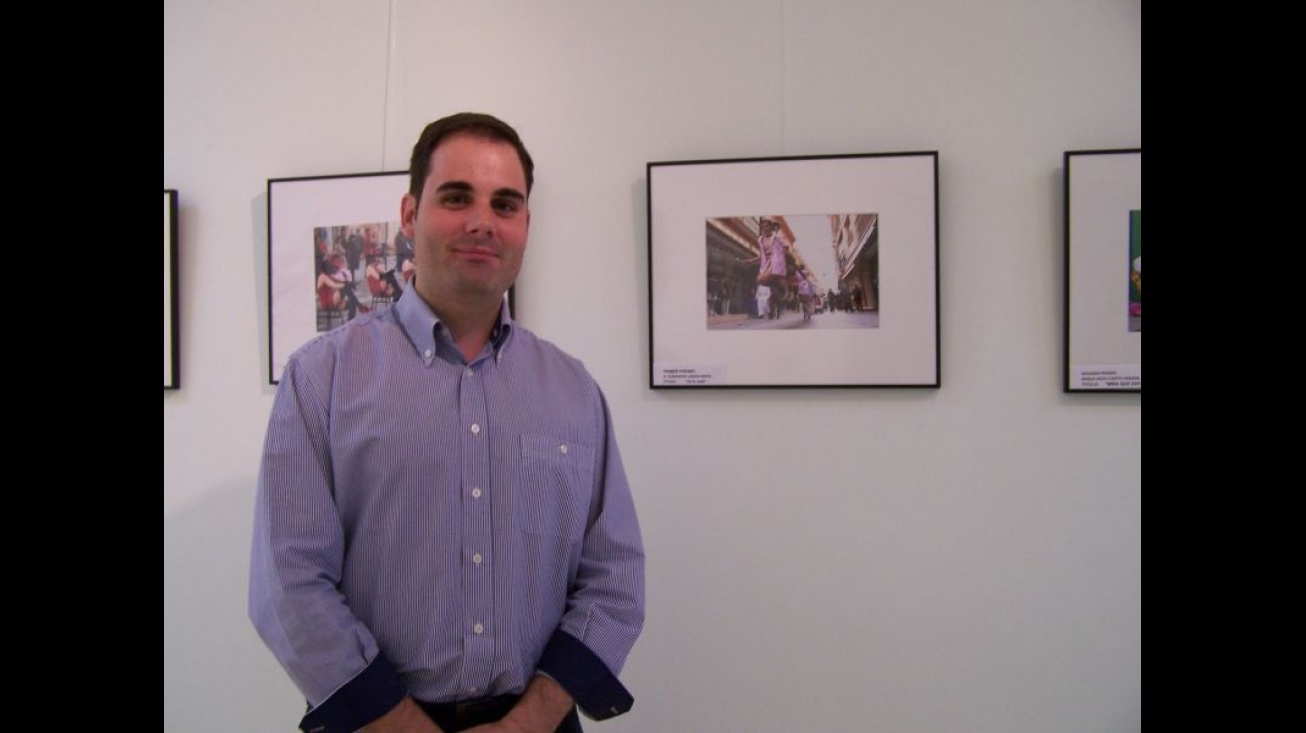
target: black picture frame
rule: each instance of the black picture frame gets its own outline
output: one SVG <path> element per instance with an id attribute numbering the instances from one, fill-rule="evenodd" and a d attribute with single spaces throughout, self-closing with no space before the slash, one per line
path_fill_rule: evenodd
<path id="1" fill-rule="evenodd" d="M 938 388 L 941 383 L 937 151 L 647 162 L 650 318 L 650 388 L 659 389 L 790 387 L 809 388 L 849 387 Z"/>
<path id="2" fill-rule="evenodd" d="M 163 285 L 164 295 L 163 314 L 164 326 L 163 387 L 165 391 L 180 389 L 179 350 L 178 294 L 178 192 L 174 189 L 164 189 L 164 206 Z"/>
<path id="3" fill-rule="evenodd" d="M 269 383 L 278 384 L 284 364 L 292 352 L 317 335 L 383 303 L 375 302 L 366 281 L 367 256 L 377 244 L 386 263 L 394 270 L 399 255 L 394 238 L 398 230 L 402 197 L 408 190 L 409 173 L 405 171 L 280 178 L 268 179 L 268 293 Z M 320 272 L 339 252 L 351 277 L 338 301 L 325 305 L 316 285 Z M 366 240 L 369 233 L 377 239 Z"/>
<path id="4" fill-rule="evenodd" d="M 1064 328 L 1064 392 L 1141 392 L 1141 148 L 1116 149 L 1074 150 L 1064 152 L 1065 237 Z"/>
<path id="5" fill-rule="evenodd" d="M 375 294 L 367 276 L 368 228 L 376 234 L 381 271 L 394 273 L 393 285 L 405 290 L 412 272 L 402 262 L 412 263 L 412 243 L 405 236 L 406 246 L 399 243 L 401 202 L 409 187 L 409 171 L 393 171 L 268 179 L 268 383 L 277 384 L 286 360 L 293 351 L 320 333 L 343 324 L 364 311 L 387 306 L 398 298 Z M 338 247 L 345 258 L 355 304 L 345 300 L 341 309 L 327 309 L 315 291 L 319 265 L 318 254 L 333 255 Z M 351 233 L 363 233 L 355 261 L 351 261 Z M 505 295 L 516 319 L 515 284 Z M 320 252 L 321 236 L 326 236 L 327 252 Z"/>

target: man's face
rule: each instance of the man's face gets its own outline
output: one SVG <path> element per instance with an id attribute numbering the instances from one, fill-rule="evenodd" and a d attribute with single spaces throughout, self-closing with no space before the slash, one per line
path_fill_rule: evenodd
<path id="1" fill-rule="evenodd" d="M 509 143 L 466 133 L 456 133 L 442 140 L 432 153 L 429 170 L 418 201 L 409 194 L 404 197 L 401 210 L 403 231 L 413 239 L 417 292 L 432 306 L 489 302 L 501 297 L 519 273 L 527 240 L 529 224 L 525 174 L 516 149 Z"/>

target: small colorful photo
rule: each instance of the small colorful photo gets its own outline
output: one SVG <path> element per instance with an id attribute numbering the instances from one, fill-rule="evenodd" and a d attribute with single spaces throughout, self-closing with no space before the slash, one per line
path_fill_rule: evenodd
<path id="1" fill-rule="evenodd" d="M 1129 270 L 1128 332 L 1141 332 L 1141 210 L 1130 210 Z"/>
<path id="2" fill-rule="evenodd" d="M 361 314 L 390 305 L 396 300 L 413 277 L 413 243 L 397 221 L 324 226 L 313 228 L 315 267 L 314 294 L 317 314 L 316 331 L 323 332 L 339 326 Z"/>
<path id="3" fill-rule="evenodd" d="M 760 331 L 802 329 L 866 329 L 879 327 L 880 311 L 878 233 L 879 214 L 873 213 L 847 214 L 759 215 L 710 218 L 706 220 L 706 327 L 711 331 L 736 330 Z"/>

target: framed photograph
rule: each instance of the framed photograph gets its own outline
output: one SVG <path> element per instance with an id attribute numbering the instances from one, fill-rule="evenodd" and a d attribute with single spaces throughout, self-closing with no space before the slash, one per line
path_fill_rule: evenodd
<path id="1" fill-rule="evenodd" d="M 721 160 L 648 162 L 651 388 L 813 387 L 940 387 L 937 151 Z"/>
<path id="2" fill-rule="evenodd" d="M 1141 149 L 1066 151 L 1064 158 L 1065 192 L 1065 392 L 1141 392 Z"/>
<path id="3" fill-rule="evenodd" d="M 293 351 L 318 334 L 339 326 L 363 313 L 392 304 L 411 281 L 413 245 L 400 229 L 401 200 L 409 185 L 407 171 L 268 180 L 269 283 L 269 381 L 278 384 L 285 362 Z"/>
<path id="4" fill-rule="evenodd" d="M 176 190 L 164 189 L 164 212 L 163 279 L 164 283 L 163 316 L 163 389 L 174 390 L 179 388 L 178 304 L 177 287 L 178 272 L 177 257 L 178 239 L 177 216 L 178 201 Z"/>

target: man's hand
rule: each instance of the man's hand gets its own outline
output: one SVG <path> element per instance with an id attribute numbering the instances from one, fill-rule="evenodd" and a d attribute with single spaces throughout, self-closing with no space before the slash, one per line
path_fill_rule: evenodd
<path id="1" fill-rule="evenodd" d="M 536 675 L 529 684 L 524 694 L 510 712 L 500 721 L 468 729 L 466 733 L 554 733 L 574 704 L 573 699 L 561 685 L 546 676 Z"/>
<path id="2" fill-rule="evenodd" d="M 380 718 L 365 726 L 363 730 L 366 733 L 444 733 L 441 729 L 430 719 L 411 697 L 405 696 L 401 702 Z"/>

